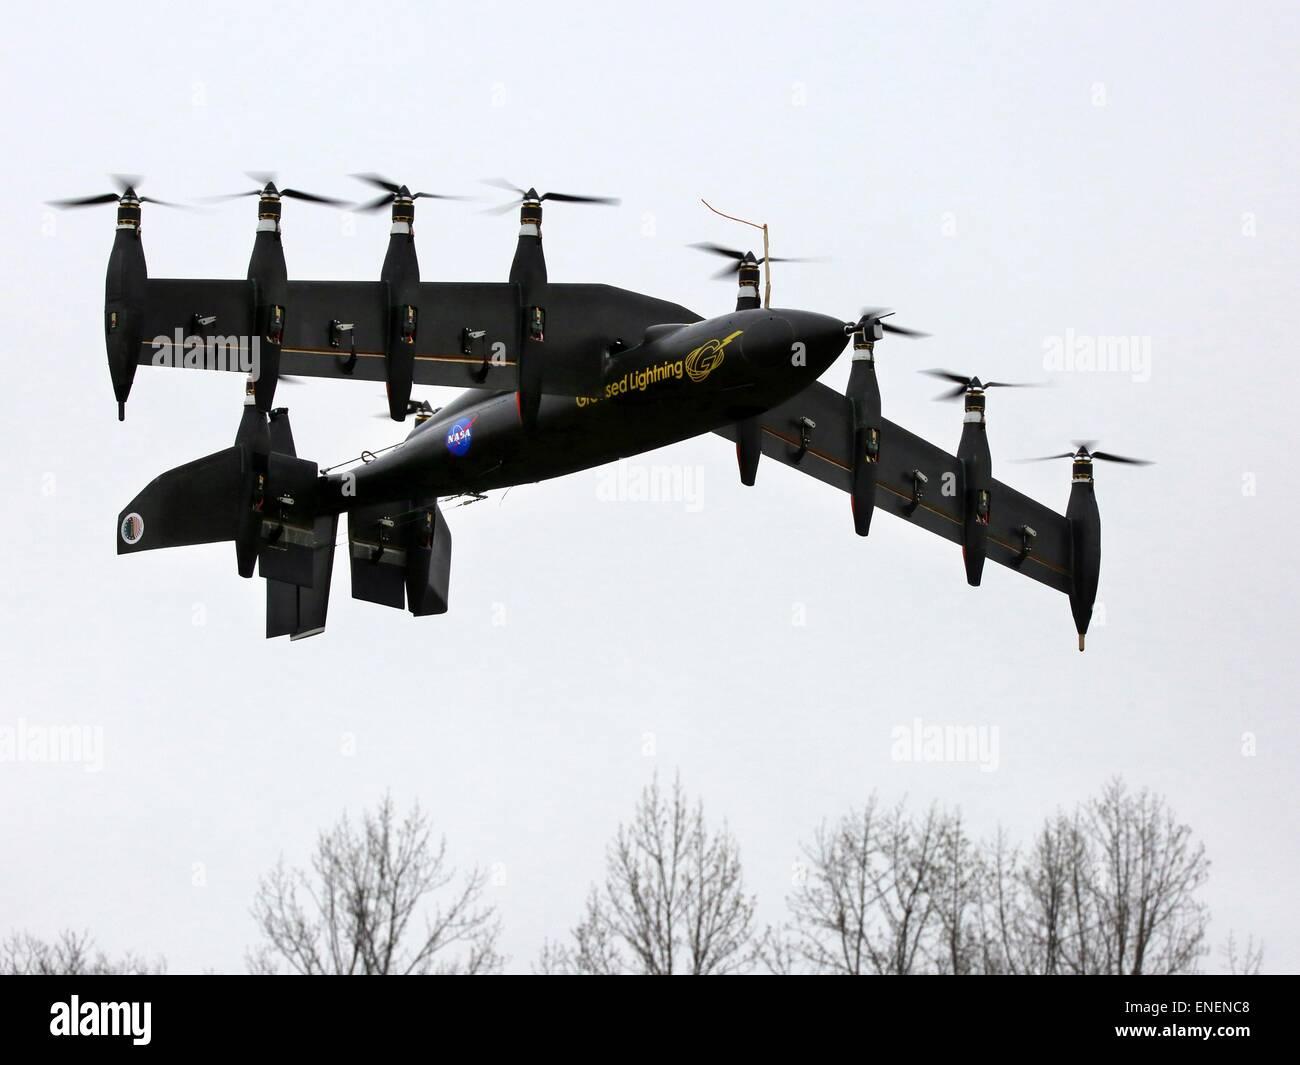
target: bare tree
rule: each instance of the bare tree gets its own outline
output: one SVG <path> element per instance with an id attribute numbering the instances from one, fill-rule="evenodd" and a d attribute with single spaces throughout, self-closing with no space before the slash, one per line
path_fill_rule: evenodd
<path id="1" fill-rule="evenodd" d="M 0 946 L 0 975 L 137 975 L 162 973 L 166 967 L 161 959 L 151 963 L 139 956 L 129 953 L 116 960 L 110 958 L 94 944 L 88 933 L 64 929 L 54 940 L 46 941 L 26 932 L 12 934 Z"/>
<path id="2" fill-rule="evenodd" d="M 282 963 L 299 974 L 366 974 L 487 973 L 499 970 L 502 960 L 496 950 L 498 923 L 495 908 L 482 902 L 486 878 L 476 869 L 461 877 L 447 863 L 445 838 L 432 842 L 429 821 L 417 805 L 400 821 L 391 798 L 386 796 L 374 812 L 366 812 L 358 830 L 345 815 L 335 826 L 319 835 L 309 870 L 287 868 L 283 860 L 259 884 L 252 911 L 264 941 L 248 962 L 255 971 L 277 971 Z"/>
<path id="3" fill-rule="evenodd" d="M 1017 941 L 1012 934 L 1016 927 L 1016 913 L 1020 903 L 1015 888 L 1015 872 L 1019 859 L 1019 851 L 1008 842 L 1005 832 L 1000 827 L 992 841 L 979 852 L 979 870 L 973 882 L 974 914 L 979 945 L 979 971 L 985 974 L 1009 974 L 1022 972 Z"/>
<path id="4" fill-rule="evenodd" d="M 1091 891 L 1096 906 L 1097 935 L 1088 971 L 1140 974 L 1184 973 L 1194 971 L 1198 957 L 1206 952 L 1207 907 L 1194 896 L 1209 874 L 1203 845 L 1194 842 L 1190 827 L 1178 823 L 1164 801 L 1145 790 L 1132 794 L 1118 778 L 1108 783 L 1101 796 L 1086 806 L 1086 823 L 1093 856 Z"/>
<path id="5" fill-rule="evenodd" d="M 930 949 L 930 967 L 932 971 L 954 975 L 969 975 L 984 971 L 985 955 L 981 945 L 981 923 L 979 917 L 979 893 L 984 874 L 984 861 L 976 845 L 967 835 L 960 812 L 940 816 L 938 847 L 928 890 L 934 901 L 934 914 L 938 922 L 936 941 Z"/>
<path id="6" fill-rule="evenodd" d="M 1000 959 L 999 972 L 1049 975 L 1088 972 L 1097 925 L 1093 892 L 1093 862 L 1079 814 L 1071 816 L 1060 813 L 1046 820 L 1026 852 L 1015 852 L 1009 860 L 986 860 L 997 880 L 991 893 L 997 907 L 988 924 L 996 928 L 995 943 Z"/>
<path id="7" fill-rule="evenodd" d="M 707 829 L 701 803 L 691 807 L 678 779 L 666 796 L 655 779 L 642 793 L 632 823 L 620 826 L 607 852 L 605 883 L 591 889 L 583 918 L 572 932 L 572 944 L 545 943 L 538 966 L 540 972 L 586 974 L 710 975 L 737 972 L 747 967 L 753 960 L 752 923 L 755 899 L 745 893 L 738 846 L 725 827 L 713 834 Z"/>
<path id="8" fill-rule="evenodd" d="M 1094 800 L 1048 819 L 1026 849 L 1012 847 L 1001 830 L 991 842 L 978 845 L 969 838 L 959 814 L 930 809 L 924 817 L 910 818 L 902 805 L 884 811 L 874 797 L 831 827 L 823 826 L 805 851 L 806 874 L 788 900 L 790 921 L 763 937 L 762 958 L 770 970 L 855 974 L 912 972 L 1058 974 L 1193 972 L 1204 950 L 1208 911 L 1196 896 L 1209 871 L 1204 849 L 1161 799 L 1146 791 L 1132 793 L 1116 779 Z M 1259 950 L 1251 941 L 1242 952 L 1232 942 L 1229 966 L 1257 970 Z"/>
<path id="9" fill-rule="evenodd" d="M 792 917 L 783 930 L 769 930 L 763 941 L 762 957 L 770 970 L 782 972 L 800 969 L 854 975 L 870 973 L 907 974 L 918 970 L 927 935 L 940 923 L 936 896 L 941 884 L 937 867 L 944 844 L 962 849 L 961 826 L 932 808 L 914 823 L 902 804 L 884 811 L 874 794 L 861 809 L 852 811 L 835 824 L 819 828 L 811 845 L 804 848 L 799 881 L 787 901 Z M 947 914 L 957 941 L 963 940 L 965 903 Z"/>
<path id="10" fill-rule="evenodd" d="M 1195 896 L 1209 872 L 1203 846 L 1193 842 L 1190 827 L 1178 823 L 1163 800 L 1144 790 L 1134 795 L 1117 778 L 1106 785 L 1101 796 L 1080 806 L 1073 814 L 1059 813 L 1046 821 L 1027 852 L 1008 851 L 1002 836 L 985 852 L 986 880 L 981 896 L 981 915 L 992 971 L 1047 974 L 1186 973 L 1195 971 L 1198 958 L 1205 953 L 1206 907 Z"/>

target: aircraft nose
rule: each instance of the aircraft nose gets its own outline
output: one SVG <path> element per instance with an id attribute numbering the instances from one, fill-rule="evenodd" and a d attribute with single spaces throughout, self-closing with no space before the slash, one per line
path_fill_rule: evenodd
<path id="1" fill-rule="evenodd" d="M 848 339 L 843 321 L 829 316 L 807 311 L 790 310 L 781 312 L 789 322 L 795 344 L 801 343 L 805 346 L 808 365 L 815 365 L 820 369 L 828 367 L 843 350 Z"/>
<path id="2" fill-rule="evenodd" d="M 749 324 L 745 331 L 742 343 L 743 351 L 749 360 L 760 365 L 777 362 L 788 356 L 794 341 L 794 332 L 787 318 L 774 312 L 766 312 L 756 321 Z"/>
<path id="3" fill-rule="evenodd" d="M 825 315 L 797 310 L 773 309 L 746 329 L 743 345 L 746 356 L 754 363 L 773 367 L 793 365 L 812 366 L 819 373 L 831 364 L 842 350 L 847 340 L 843 322 Z M 797 355 L 802 361 L 794 361 Z"/>

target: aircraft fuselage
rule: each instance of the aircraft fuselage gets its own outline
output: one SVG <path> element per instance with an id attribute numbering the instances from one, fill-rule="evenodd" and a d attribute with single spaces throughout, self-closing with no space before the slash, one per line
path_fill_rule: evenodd
<path id="1" fill-rule="evenodd" d="M 608 356 L 599 387 L 587 396 L 543 395 L 535 427 L 526 430 L 517 393 L 469 393 L 458 398 L 415 429 L 401 445 L 356 470 L 326 478 L 326 494 L 338 510 L 409 497 L 483 492 L 573 473 L 699 435 L 768 409 L 798 394 L 829 367 L 847 343 L 844 322 L 825 315 L 789 309 L 743 310 L 691 324 L 654 326 L 639 345 Z"/>

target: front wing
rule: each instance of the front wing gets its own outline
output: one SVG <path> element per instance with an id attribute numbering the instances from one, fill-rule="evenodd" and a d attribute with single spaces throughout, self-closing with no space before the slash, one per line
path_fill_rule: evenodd
<path id="1" fill-rule="evenodd" d="M 958 459 L 888 420 L 882 420 L 875 506 L 958 544 L 962 542 L 963 520 Z M 846 492 L 850 491 L 853 426 L 850 402 L 845 396 L 816 381 L 799 395 L 761 415 L 763 454 Z M 994 480 L 986 557 L 1069 595 L 1072 584 L 1071 528 L 1066 518 L 1001 482 Z M 1029 554 L 1024 556 L 1021 528 L 1029 525 L 1037 534 Z M 915 470 L 926 476 L 919 502 L 914 502 Z M 807 450 L 801 454 L 803 418 L 812 421 Z M 735 425 L 717 430 L 718 434 L 735 441 Z"/>

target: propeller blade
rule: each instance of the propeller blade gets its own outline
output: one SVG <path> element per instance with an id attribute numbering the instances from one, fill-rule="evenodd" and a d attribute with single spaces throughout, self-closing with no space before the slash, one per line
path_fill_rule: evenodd
<path id="1" fill-rule="evenodd" d="M 950 371 L 941 369 L 927 369 L 920 372 L 952 382 L 960 385 L 963 392 L 968 385 L 971 379 L 966 376 L 954 373 Z"/>
<path id="2" fill-rule="evenodd" d="M 696 242 L 687 246 L 707 253 L 732 260 L 732 264 L 711 275 L 713 279 L 719 279 L 735 275 L 739 270 L 742 263 L 750 253 L 711 242 Z M 826 261 L 821 258 L 781 257 L 773 256 L 765 261 L 773 263 L 805 263 Z M 754 260 L 757 265 L 764 263 L 763 257 Z"/>
<path id="3" fill-rule="evenodd" d="M 268 173 L 247 172 L 247 176 L 259 183 L 259 187 L 251 190 L 213 196 L 202 197 L 200 202 L 214 203 L 244 198 L 259 197 L 263 194 L 266 185 L 273 184 L 275 174 Z M 322 196 L 296 189 L 286 188 L 278 190 L 279 197 L 286 199 L 292 199 L 332 206 L 347 206 L 347 201 Z"/>
<path id="4" fill-rule="evenodd" d="M 1065 452 L 1053 455 L 1015 459 L 1010 460 L 1017 463 L 1027 463 L 1057 460 L 1065 458 L 1075 458 L 1075 452 Z"/>
<path id="5" fill-rule="evenodd" d="M 1112 453 L 1099 451 L 1095 451 L 1090 453 L 1093 459 L 1099 459 L 1105 461 L 1126 464 L 1145 466 L 1154 464 L 1152 461 L 1123 456 Z"/>
<path id="6" fill-rule="evenodd" d="M 256 190 L 211 196 L 202 197 L 200 202 L 222 202 L 240 198 L 256 196 L 260 196 L 261 190 Z"/>
<path id="7" fill-rule="evenodd" d="M 928 333 L 918 330 L 889 323 L 884 320 L 896 313 L 893 309 L 874 307 L 863 307 L 860 312 L 859 327 L 864 320 L 871 319 L 878 321 L 883 331 L 897 335 L 912 338 L 925 338 L 931 336 Z M 951 379 L 957 381 L 957 375 L 953 375 Z"/>
<path id="8" fill-rule="evenodd" d="M 495 214 L 503 214 L 517 207 L 527 199 L 531 190 L 526 190 L 501 178 L 480 179 L 485 184 L 514 193 L 520 198 L 500 206 L 486 209 L 484 213 Z M 549 200 L 559 202 L 617 205 L 622 202 L 619 198 L 587 196 L 554 192 L 547 192 L 537 197 L 539 201 Z"/>
<path id="9" fill-rule="evenodd" d="M 347 202 L 342 200 L 318 195 L 290 188 L 280 190 L 281 198 L 288 198 L 330 206 L 346 206 Z"/>
<path id="10" fill-rule="evenodd" d="M 70 199 L 46 201 L 47 205 L 62 209 L 84 207 L 114 202 L 120 199 L 120 194 L 111 192 L 94 196 Z"/>
<path id="11" fill-rule="evenodd" d="M 934 397 L 936 401 L 943 401 L 955 399 L 964 395 L 967 390 L 966 384 L 962 384 L 955 387 L 951 390 Z"/>
<path id="12" fill-rule="evenodd" d="M 48 205 L 61 209 L 93 206 L 117 201 L 129 190 L 133 191 L 144 180 L 142 176 L 130 174 L 110 174 L 110 178 L 120 191 L 113 193 L 105 193 L 84 197 L 46 201 Z M 145 196 L 138 196 L 139 202 L 172 208 L 182 208 L 182 205 Z"/>
<path id="13" fill-rule="evenodd" d="M 1023 388 L 1042 387 L 1037 383 L 1018 383 L 994 381 L 989 381 L 982 384 L 985 389 L 997 387 Z"/>
<path id="14" fill-rule="evenodd" d="M 372 173 L 359 173 L 351 175 L 353 178 L 364 182 L 385 190 L 390 193 L 395 194 L 401 186 L 379 175 Z"/>
<path id="15" fill-rule="evenodd" d="M 373 200 L 355 206 L 351 209 L 358 212 L 376 212 L 392 202 L 395 197 L 391 194 L 385 194 Z"/>
<path id="16" fill-rule="evenodd" d="M 263 172 L 245 171 L 245 176 L 260 186 L 264 187 L 275 182 L 277 177 L 277 172 Z"/>
<path id="17" fill-rule="evenodd" d="M 412 199 L 418 199 L 422 198 L 452 201 L 464 201 L 468 202 L 476 199 L 475 197 L 427 192 L 420 191 L 412 194 Z"/>
<path id="18" fill-rule="evenodd" d="M 883 331 L 902 336 L 913 338 L 925 338 L 931 335 L 922 331 L 894 325 L 882 321 L 881 326 Z"/>
<path id="19" fill-rule="evenodd" d="M 697 242 L 688 246 L 705 252 L 739 261 L 743 259 L 746 253 L 739 250 L 709 242 Z"/>
<path id="20" fill-rule="evenodd" d="M 620 198 L 575 195 L 562 193 L 546 192 L 539 198 L 543 201 L 549 200 L 558 202 L 585 203 L 607 205 L 618 205 L 622 202 Z"/>
<path id="21" fill-rule="evenodd" d="M 526 194 L 526 190 L 515 185 L 501 178 L 481 179 L 483 183 L 489 185 L 508 191 L 513 192 L 522 197 Z"/>
<path id="22" fill-rule="evenodd" d="M 1020 462 L 1032 462 L 1066 458 L 1090 458 L 1103 461 L 1142 466 L 1153 465 L 1152 461 L 1135 458 L 1102 451 L 1091 451 L 1094 441 L 1073 441 L 1076 447 L 1076 451 L 1034 458 L 1014 460 Z"/>

